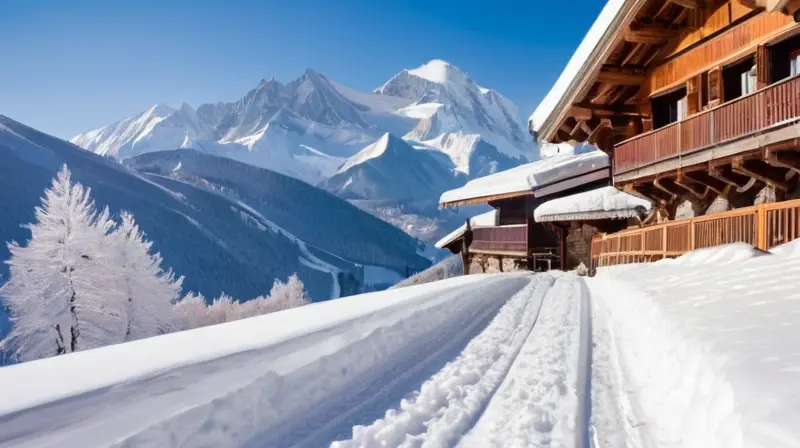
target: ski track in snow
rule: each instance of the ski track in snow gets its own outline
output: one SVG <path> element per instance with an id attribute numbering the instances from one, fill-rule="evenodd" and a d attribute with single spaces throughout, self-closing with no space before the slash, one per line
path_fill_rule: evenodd
<path id="1" fill-rule="evenodd" d="M 576 387 L 579 352 L 580 315 L 582 290 L 580 282 L 570 274 L 557 279 L 553 287 L 548 290 L 541 309 L 537 324 L 529 334 L 523 348 L 507 376 L 481 418 L 469 434 L 461 441 L 460 446 L 513 447 L 573 446 L 575 423 L 579 397 Z"/>
<path id="2" fill-rule="evenodd" d="M 530 285 L 510 299 L 504 306 L 486 330 L 470 342 L 461 355 L 428 380 L 415 395 L 402 401 L 399 409 L 388 410 L 383 419 L 376 420 L 372 425 L 354 427 L 351 440 L 335 442 L 331 447 L 342 448 L 369 446 L 450 446 L 472 427 L 499 386 L 504 380 L 535 325 L 545 296 L 549 292 L 554 280 L 551 275 L 537 275 Z"/>

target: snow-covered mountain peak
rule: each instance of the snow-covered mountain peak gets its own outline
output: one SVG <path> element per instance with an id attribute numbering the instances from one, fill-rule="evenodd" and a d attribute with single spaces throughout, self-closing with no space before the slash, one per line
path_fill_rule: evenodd
<path id="1" fill-rule="evenodd" d="M 449 83 L 454 83 L 463 84 L 471 81 L 467 75 L 455 66 L 446 61 L 438 59 L 434 59 L 423 65 L 417 68 L 406 71 L 410 74 L 429 81 L 440 84 Z"/>
<path id="2" fill-rule="evenodd" d="M 377 141 L 367 146 L 358 153 L 346 161 L 338 171 L 342 173 L 355 166 L 388 153 L 399 156 L 414 150 L 409 144 L 402 139 L 395 136 L 387 132 L 380 137 Z"/>

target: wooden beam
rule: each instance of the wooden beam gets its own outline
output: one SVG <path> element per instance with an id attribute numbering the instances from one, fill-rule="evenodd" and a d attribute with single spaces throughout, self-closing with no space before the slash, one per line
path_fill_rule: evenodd
<path id="1" fill-rule="evenodd" d="M 735 159 L 731 166 L 732 171 L 772 185 L 776 188 L 783 191 L 787 191 L 789 187 L 784 175 L 776 170 L 776 168 L 761 160 L 749 160 Z"/>
<path id="2" fill-rule="evenodd" d="M 696 9 L 700 7 L 700 4 L 698 0 L 669 0 L 669 1 L 682 7 L 688 9 Z"/>
<path id="3" fill-rule="evenodd" d="M 590 113 L 594 116 L 608 117 L 616 115 L 638 116 L 641 115 L 636 106 L 624 105 L 602 105 L 583 102 L 574 104 L 570 110 L 569 115 L 586 119 L 591 119 L 591 117 L 585 118 L 586 114 Z M 575 115 L 577 114 L 584 114 L 582 115 Z"/>
<path id="4" fill-rule="evenodd" d="M 663 26 L 653 25 L 642 25 L 632 28 L 623 32 L 623 39 L 626 41 L 639 44 L 660 44 L 665 42 L 678 35 L 678 31 L 673 29 L 664 28 Z"/>
<path id="5" fill-rule="evenodd" d="M 654 187 L 654 185 L 642 184 L 627 184 L 623 186 L 623 191 L 651 201 L 656 204 L 665 204 L 675 198 L 670 194 L 666 193 L 661 190 Z"/>
<path id="6" fill-rule="evenodd" d="M 678 176 L 683 176 L 696 183 L 704 185 L 719 195 L 724 195 L 726 184 L 722 181 L 709 175 L 706 171 L 694 171 L 690 172 L 680 172 Z"/>
<path id="7" fill-rule="evenodd" d="M 800 153 L 794 152 L 772 152 L 768 154 L 768 163 L 774 166 L 789 169 L 800 173 Z"/>
<path id="8" fill-rule="evenodd" d="M 593 115 L 593 109 L 576 105 L 570 108 L 568 115 L 573 117 L 577 120 L 590 120 Z"/>
<path id="9" fill-rule="evenodd" d="M 564 132 L 568 134 L 570 134 L 572 129 L 565 121 L 560 127 L 559 129 Z"/>
<path id="10" fill-rule="evenodd" d="M 626 64 L 632 60 L 632 59 L 638 52 L 643 45 L 642 43 L 637 43 L 634 47 L 622 61 L 620 64 L 622 66 L 626 65 Z"/>
<path id="11" fill-rule="evenodd" d="M 581 120 L 577 120 L 576 124 L 575 125 L 571 130 L 570 135 L 573 136 L 574 136 L 576 132 L 580 129 L 582 124 L 585 124 L 585 121 Z"/>
<path id="12" fill-rule="evenodd" d="M 685 19 L 689 12 L 689 9 L 683 9 L 673 20 L 671 24 L 674 25 L 679 24 Z"/>
<path id="13" fill-rule="evenodd" d="M 617 86 L 610 84 L 601 84 L 597 92 L 593 97 L 588 100 L 593 103 L 603 103 L 605 99 Z"/>
<path id="14" fill-rule="evenodd" d="M 642 73 L 637 73 L 630 71 L 616 71 L 602 70 L 598 75 L 597 81 L 603 83 L 619 85 L 638 86 L 642 84 L 645 80 L 645 75 Z"/>
<path id="15" fill-rule="evenodd" d="M 732 171 L 730 166 L 710 166 L 708 172 L 710 176 L 720 181 L 737 188 L 744 188 L 750 180 L 749 177 L 740 174 Z"/>
<path id="16" fill-rule="evenodd" d="M 681 195 L 681 190 L 671 179 L 667 178 L 657 178 L 652 182 L 655 187 L 668 195 L 673 199 Z"/>
<path id="17" fill-rule="evenodd" d="M 679 173 L 675 181 L 674 180 L 675 184 L 683 188 L 698 199 L 703 199 L 707 197 L 709 189 L 704 185 L 696 183 L 689 177 L 683 176 Z"/>
<path id="18" fill-rule="evenodd" d="M 587 136 L 591 135 L 593 131 L 591 127 L 584 121 L 580 121 L 579 124 L 580 128 L 585 132 Z"/>

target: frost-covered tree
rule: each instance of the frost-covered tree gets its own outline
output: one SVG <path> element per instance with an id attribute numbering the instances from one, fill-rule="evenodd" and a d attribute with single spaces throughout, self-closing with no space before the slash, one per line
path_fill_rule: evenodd
<path id="1" fill-rule="evenodd" d="M 237 320 L 233 317 L 236 315 L 236 308 L 239 304 L 238 301 L 234 301 L 231 297 L 223 293 L 220 297 L 216 298 L 208 308 L 208 313 L 210 324 L 218 324 L 227 322 L 233 320 Z"/>
<path id="2" fill-rule="evenodd" d="M 208 308 L 205 299 L 202 295 L 190 292 L 175 304 L 173 308 L 175 313 L 176 321 L 176 325 L 182 330 L 186 330 L 206 326 L 211 324 L 208 313 Z"/>
<path id="3" fill-rule="evenodd" d="M 277 279 L 274 282 L 268 298 L 270 312 L 283 310 L 305 305 L 310 303 L 308 296 L 303 283 L 296 274 L 292 274 L 285 283 Z"/>
<path id="4" fill-rule="evenodd" d="M 7 262 L 10 268 L 10 279 L 0 290 L 0 298 L 11 314 L 12 330 L 2 344 L 18 359 L 25 361 L 88 349 L 124 341 L 127 324 L 126 299 L 117 286 L 116 255 L 108 235 L 113 226 L 108 210 L 98 213 L 87 188 L 73 182 L 66 164 L 53 180 L 50 188 L 46 190 L 41 205 L 35 208 L 35 222 L 26 226 L 31 231 L 31 237 L 25 246 L 13 242 L 8 245 L 12 256 Z"/>
<path id="5" fill-rule="evenodd" d="M 260 296 L 244 302 L 240 302 L 224 294 L 214 300 L 211 305 L 206 305 L 205 299 L 201 296 L 190 293 L 174 305 L 174 310 L 177 316 L 179 328 L 190 329 L 248 318 L 305 305 L 310 303 L 305 287 L 295 273 L 285 283 L 276 279 L 274 283 L 269 296 Z"/>
<path id="6" fill-rule="evenodd" d="M 183 277 L 176 278 L 171 270 L 163 271 L 161 267 L 162 259 L 159 253 L 149 253 L 153 243 L 148 241 L 136 223 L 132 214 L 127 212 L 122 212 L 120 225 L 113 234 L 116 241 L 119 258 L 120 278 L 119 286 L 127 297 L 127 318 L 126 340 L 135 340 L 175 331 L 176 327 L 173 304 L 179 298 Z"/>

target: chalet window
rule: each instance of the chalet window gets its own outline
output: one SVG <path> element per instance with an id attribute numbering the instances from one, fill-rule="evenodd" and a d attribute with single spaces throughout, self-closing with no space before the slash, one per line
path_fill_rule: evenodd
<path id="1" fill-rule="evenodd" d="M 757 70 L 756 66 L 753 66 L 749 71 L 742 73 L 740 77 L 741 81 L 741 94 L 746 95 L 755 92 L 756 88 Z"/>
<path id="2" fill-rule="evenodd" d="M 652 99 L 652 112 L 654 129 L 662 127 L 686 118 L 687 114 L 687 102 L 686 97 L 687 93 L 685 88 L 681 88 L 672 92 Z"/>
<path id="3" fill-rule="evenodd" d="M 800 49 L 790 52 L 790 76 L 795 76 L 800 74 Z"/>
<path id="4" fill-rule="evenodd" d="M 769 70 L 770 78 L 768 82 L 773 83 L 792 76 L 800 75 L 800 36 L 795 36 L 768 47 L 769 55 Z"/>
<path id="5" fill-rule="evenodd" d="M 727 67 L 723 68 L 723 97 L 724 101 L 728 101 L 756 91 L 756 73 L 753 56 L 742 61 Z"/>

